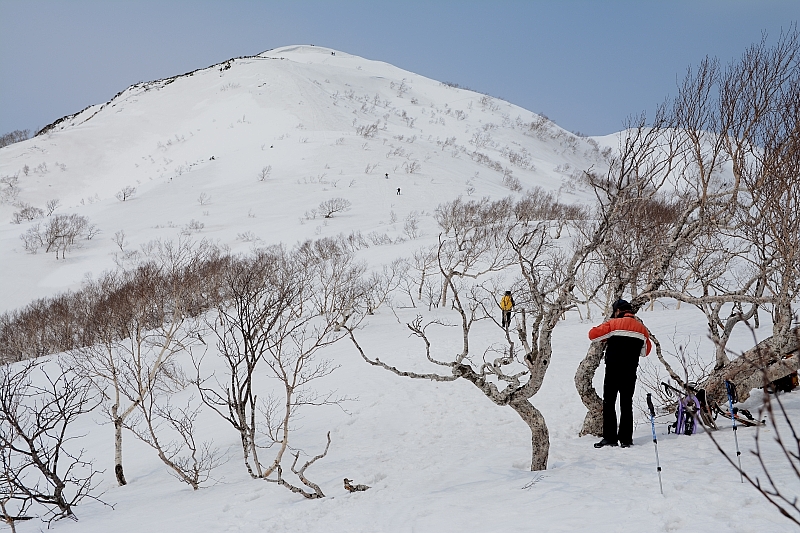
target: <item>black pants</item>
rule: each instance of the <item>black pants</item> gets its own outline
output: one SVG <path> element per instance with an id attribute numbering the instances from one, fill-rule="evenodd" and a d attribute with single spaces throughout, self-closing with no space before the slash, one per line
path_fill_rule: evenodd
<path id="1" fill-rule="evenodd" d="M 511 310 L 507 311 L 503 310 L 502 313 L 502 327 L 507 328 L 510 326 L 511 316 Z"/>
<path id="2" fill-rule="evenodd" d="M 631 443 L 633 431 L 633 398 L 636 381 L 639 355 L 632 355 L 606 354 L 606 364 L 603 394 L 603 438 L 611 442 Z M 617 429 L 617 416 L 615 406 L 618 394 L 620 399 L 620 412 L 619 429 Z"/>

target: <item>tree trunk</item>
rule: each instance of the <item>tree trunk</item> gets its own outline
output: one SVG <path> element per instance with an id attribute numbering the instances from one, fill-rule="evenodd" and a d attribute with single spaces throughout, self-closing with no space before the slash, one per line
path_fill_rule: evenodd
<path id="1" fill-rule="evenodd" d="M 774 306 L 773 321 L 773 335 L 771 343 L 771 348 L 779 353 L 786 353 L 792 350 L 790 347 L 794 341 L 796 346 L 797 335 L 797 331 L 792 331 L 791 327 L 793 316 L 790 299 L 783 292 Z"/>
<path id="2" fill-rule="evenodd" d="M 115 463 L 114 472 L 119 486 L 123 486 L 127 484 L 124 474 L 122 462 L 122 428 L 123 422 L 122 418 L 118 416 L 114 416 L 114 420 L 113 420 L 115 432 Z"/>
<path id="3" fill-rule="evenodd" d="M 792 335 L 784 345 L 784 351 L 779 354 L 773 350 L 774 342 L 772 338 L 768 338 L 735 359 L 723 368 L 713 371 L 701 387 L 705 389 L 708 400 L 723 404 L 727 403 L 727 395 L 724 382 L 729 379 L 736 387 L 739 401 L 743 403 L 749 396 L 751 390 L 796 371 L 800 368 L 800 329 L 796 328 L 791 332 Z"/>
<path id="4" fill-rule="evenodd" d="M 717 334 L 711 333 L 711 339 L 715 345 L 715 364 L 714 368 L 719 369 L 730 363 L 730 361 L 726 354 L 727 344 L 727 337 L 723 342 Z"/>
<path id="5" fill-rule="evenodd" d="M 602 436 L 603 422 L 603 406 L 602 399 L 597 393 L 593 385 L 593 378 L 599 366 L 603 356 L 603 344 L 595 342 L 591 344 L 589 351 L 578 367 L 574 379 L 577 390 L 583 403 L 588 411 L 585 417 L 579 436 L 589 435 Z"/>
<path id="6" fill-rule="evenodd" d="M 256 470 L 256 478 L 262 478 L 264 477 L 262 469 L 257 453 L 257 447 L 255 441 L 255 431 L 251 429 L 251 433 L 249 437 L 250 441 L 250 445 L 251 453 Z"/>
<path id="7" fill-rule="evenodd" d="M 443 284 L 442 292 L 440 302 L 442 309 L 446 308 L 448 288 L 453 275 L 451 272 L 450 274 L 446 275 Z"/>
<path id="8" fill-rule="evenodd" d="M 246 433 L 244 429 L 240 429 L 240 436 L 242 444 L 243 452 L 243 460 L 249 475 L 254 479 L 258 477 L 254 472 L 250 464 L 249 457 L 250 449 L 249 440 Z"/>
<path id="9" fill-rule="evenodd" d="M 546 470 L 549 451 L 549 434 L 544 417 L 539 410 L 534 407 L 526 398 L 509 404 L 529 427 L 531 432 L 532 444 L 532 448 L 531 471 L 537 471 Z"/>

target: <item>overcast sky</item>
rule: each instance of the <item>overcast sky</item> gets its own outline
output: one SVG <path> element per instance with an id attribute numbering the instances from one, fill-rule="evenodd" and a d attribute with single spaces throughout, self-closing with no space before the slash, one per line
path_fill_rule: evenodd
<path id="1" fill-rule="evenodd" d="M 740 55 L 748 45 L 760 39 L 763 30 L 773 37 L 800 18 L 800 0 L 674 0 L 428 1 L 382 0 L 367 1 L 143 0 L 0 0 L 0 134 L 16 129 L 38 129 L 60 117 L 108 100 L 131 84 L 179 74 L 236 57 L 291 44 L 313 44 L 383 61 L 437 80 L 453 82 L 498 97 L 547 116 L 566 129 L 596 135 L 618 131 L 625 116 L 649 109 L 675 91 L 676 79 L 706 55 L 716 56 L 726 62 Z"/>

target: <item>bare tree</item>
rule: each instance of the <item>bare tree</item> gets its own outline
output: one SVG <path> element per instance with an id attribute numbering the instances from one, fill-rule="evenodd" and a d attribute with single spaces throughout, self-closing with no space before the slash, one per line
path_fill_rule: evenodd
<path id="1" fill-rule="evenodd" d="M 356 132 L 358 135 L 368 139 L 374 138 L 378 132 L 380 125 L 380 121 L 374 122 L 376 123 L 365 125 L 360 125 L 356 128 Z"/>
<path id="2" fill-rule="evenodd" d="M 373 314 L 379 308 L 388 302 L 391 296 L 401 285 L 408 269 L 408 265 L 406 261 L 402 259 L 397 259 L 388 264 L 383 266 L 380 272 L 375 271 L 371 273 L 365 281 L 356 285 L 365 287 L 370 289 L 363 291 L 363 300 L 366 305 L 366 313 L 369 315 Z M 354 311 L 348 307 L 347 313 L 340 325 L 345 323 L 350 314 Z"/>
<path id="3" fill-rule="evenodd" d="M 796 370 L 800 361 L 792 354 L 795 332 L 792 328 L 792 303 L 800 292 L 800 215 L 800 124 L 798 116 L 800 92 L 800 33 L 794 28 L 782 34 L 775 45 L 767 46 L 766 37 L 750 48 L 720 76 L 719 89 L 720 138 L 724 154 L 729 158 L 735 192 L 727 207 L 733 214 L 722 217 L 719 210 L 714 218 L 729 221 L 730 230 L 715 222 L 725 236 L 725 248 L 746 250 L 736 255 L 739 261 L 746 263 L 745 274 L 728 290 L 727 301 L 734 302 L 733 312 L 724 321 L 712 314 L 709 321 L 712 337 L 717 345 L 716 369 L 702 385 L 710 401 L 725 401 L 724 380 L 730 380 L 739 387 L 743 400 L 760 381 L 762 372 L 774 379 Z M 758 345 L 735 360 L 729 361 L 723 351 L 732 326 L 752 318 L 757 320 L 758 305 L 770 303 L 773 317 L 773 336 L 766 341 L 767 346 Z M 754 354 L 758 354 L 758 365 L 753 365 Z M 743 309 L 742 302 L 747 302 L 749 309 Z"/>
<path id="4" fill-rule="evenodd" d="M 377 358 L 370 358 L 355 337 L 355 328 L 349 328 L 351 341 L 366 362 L 403 377 L 444 382 L 466 379 L 497 405 L 511 407 L 530 428 L 532 449 L 531 470 L 546 469 L 549 451 L 549 435 L 544 418 L 530 400 L 539 390 L 552 357 L 552 332 L 564 312 L 574 307 L 575 299 L 572 293 L 580 267 L 601 240 L 599 236 L 586 240 L 579 237 L 572 253 L 565 253 L 560 242 L 565 218 L 574 217 L 577 223 L 586 217 L 582 212 L 559 204 L 553 196 L 536 190 L 515 203 L 508 199 L 495 202 L 463 202 L 459 200 L 437 208 L 437 219 L 442 229 L 437 255 L 439 268 L 438 277 L 448 288 L 458 319 L 456 325 L 462 348 L 455 357 L 445 359 L 434 355 L 430 328 L 451 326 L 439 318 L 425 319 L 421 314 L 406 324 L 411 333 L 422 341 L 426 360 L 433 365 L 449 369 L 449 373 L 403 371 Z M 498 321 L 496 295 L 504 281 L 499 273 L 511 266 L 518 268 L 519 277 L 514 286 L 519 313 L 515 332 L 522 350 Z M 475 356 L 472 335 L 473 328 L 480 321 L 493 321 L 502 333 L 505 346 L 493 345 L 486 347 L 481 361 Z M 607 226 L 600 226 L 595 230 L 602 234 Z"/>
<path id="5" fill-rule="evenodd" d="M 54 211 L 59 207 L 60 207 L 61 203 L 59 199 L 50 199 L 46 204 L 46 209 L 47 213 L 46 214 L 47 216 L 51 216 Z"/>
<path id="6" fill-rule="evenodd" d="M 403 163 L 403 167 L 406 173 L 413 174 L 418 173 L 421 169 L 421 164 L 416 160 L 411 160 Z"/>
<path id="7" fill-rule="evenodd" d="M 122 459 L 124 426 L 131 427 L 127 420 L 148 401 L 155 390 L 175 382 L 181 374 L 174 363 L 174 355 L 200 342 L 201 326 L 198 315 L 203 306 L 198 300 L 201 291 L 213 292 L 213 278 L 203 267 L 210 263 L 216 251 L 205 243 L 197 245 L 188 241 L 175 243 L 155 241 L 148 249 L 149 260 L 133 270 L 107 275 L 98 282 L 94 289 L 99 295 L 93 310 L 93 320 L 98 324 L 95 344 L 76 348 L 70 354 L 72 362 L 85 378 L 103 395 L 106 415 L 114 426 L 115 442 L 115 475 L 119 485 L 126 485 Z"/>
<path id="8" fill-rule="evenodd" d="M 125 291 L 125 284 L 98 287 L 98 282 L 87 282 L 78 291 L 69 291 L 50 297 L 35 300 L 22 308 L 0 314 L 0 362 L 15 361 L 73 350 L 77 348 L 96 344 L 99 337 L 98 330 L 105 326 L 104 314 L 96 315 L 96 307 L 114 299 L 112 294 L 117 286 Z M 191 297 L 187 307 L 191 316 L 196 317 L 217 304 L 220 296 L 216 280 L 220 265 L 224 259 L 206 242 L 200 242 L 194 248 L 205 248 L 210 250 L 199 259 L 194 267 L 185 271 L 195 279 L 202 279 L 203 291 L 191 291 L 184 294 Z M 154 242 L 143 245 L 142 250 L 126 250 L 123 261 L 118 261 L 121 271 L 132 272 L 144 262 L 153 262 L 153 253 L 161 248 Z M 178 250 L 185 250 L 186 246 L 177 246 Z M 195 287 L 198 282 L 192 281 Z"/>
<path id="9" fill-rule="evenodd" d="M 800 293 L 800 187 L 800 90 L 800 33 L 795 27 L 781 34 L 775 46 L 768 46 L 766 35 L 746 52 L 725 74 L 721 90 L 721 104 L 724 114 L 729 117 L 725 134 L 725 148 L 731 159 L 735 179 L 743 184 L 746 189 L 740 227 L 771 268 L 766 273 L 766 288 L 773 298 L 773 348 L 780 353 L 791 340 L 792 303 Z"/>
<path id="10" fill-rule="evenodd" d="M 115 234 L 112 240 L 119 248 L 121 252 L 125 252 L 125 248 L 128 244 L 124 230 L 118 230 Z"/>
<path id="11" fill-rule="evenodd" d="M 0 204 L 8 202 L 9 203 L 14 203 L 18 197 L 21 191 L 19 184 L 19 173 L 9 176 L 4 176 L 0 177 Z"/>
<path id="12" fill-rule="evenodd" d="M 367 290 L 361 282 L 363 266 L 353 262 L 352 255 L 335 238 L 304 243 L 290 252 L 278 246 L 261 250 L 254 258 L 233 258 L 224 276 L 225 299 L 218 309 L 214 327 L 218 349 L 226 363 L 226 374 L 223 381 L 216 377 L 202 377 L 201 361 L 196 362 L 198 373 L 197 384 L 203 401 L 236 429 L 241 440 L 245 465 L 251 476 L 280 484 L 308 498 L 324 497 L 322 490 L 305 476 L 306 468 L 325 455 L 327 450 L 297 470 L 298 452 L 290 469 L 307 489 L 291 484 L 283 475 L 282 462 L 287 451 L 291 449 L 290 437 L 297 410 L 305 406 L 338 404 L 342 400 L 331 393 L 319 393 L 310 385 L 336 368 L 330 361 L 317 359 L 317 352 L 346 335 L 336 331 L 349 321 L 358 323 L 351 310 L 362 307 Z M 277 384 L 277 390 L 270 390 L 256 383 L 260 369 Z M 271 462 L 259 460 L 259 450 L 265 448 L 275 450 Z"/>
<path id="13" fill-rule="evenodd" d="M 437 280 L 432 282 L 438 271 L 437 246 L 419 248 L 414 252 L 413 258 L 408 261 L 408 268 L 405 275 L 401 277 L 401 284 L 403 291 L 409 298 L 412 307 L 416 307 L 416 302 L 422 302 L 426 287 L 431 291 L 427 300 L 428 309 L 438 306 L 441 300 L 441 283 Z"/>
<path id="14" fill-rule="evenodd" d="M 320 214 L 321 214 L 326 218 L 332 218 L 333 214 L 349 210 L 352 204 L 350 201 L 343 198 L 334 198 L 321 202 L 318 209 Z"/>
<path id="15" fill-rule="evenodd" d="M 609 231 L 598 251 L 601 263 L 607 269 L 611 299 L 621 298 L 627 291 L 635 310 L 660 297 L 673 297 L 686 302 L 686 284 L 679 290 L 672 289 L 678 264 L 684 257 L 691 256 L 690 248 L 702 235 L 714 235 L 729 225 L 735 211 L 737 187 L 720 181 L 718 175 L 726 160 L 718 137 L 708 135 L 707 130 L 717 128 L 721 117 L 714 109 L 710 88 L 717 78 L 716 65 L 707 60 L 696 73 L 689 72 L 670 108 L 666 105 L 659 106 L 652 123 L 647 123 L 644 116 L 639 117 L 621 134 L 618 155 L 612 159 L 606 179 L 600 179 L 590 171 L 585 174 L 598 199 L 602 220 L 609 220 L 616 231 Z M 575 376 L 576 386 L 588 411 L 581 434 L 597 434 L 601 431 L 602 403 L 591 383 L 602 356 L 602 346 L 592 345 Z M 683 383 L 657 349 L 657 356 L 678 383 Z M 667 200 L 665 185 L 673 192 Z M 695 297 L 691 303 L 705 305 Z"/>
<path id="16" fill-rule="evenodd" d="M 27 232 L 20 236 L 26 249 L 31 253 L 35 253 L 41 248 L 45 248 L 46 253 L 55 252 L 57 260 L 60 252 L 63 260 L 66 252 L 78 245 L 78 238 L 83 237 L 90 239 L 98 233 L 96 226 L 90 223 L 87 218 L 76 214 L 59 214 L 49 217 L 43 224 L 37 223 L 29 228 Z"/>
<path id="17" fill-rule="evenodd" d="M 25 515 L 33 503 L 33 501 L 25 498 L 23 493 L 16 488 L 12 482 L 16 475 L 12 466 L 15 462 L 10 448 L 3 447 L 0 451 L 0 523 L 4 523 L 8 525 L 12 533 L 16 533 L 16 522 L 29 520 L 34 517 Z"/>
<path id="18" fill-rule="evenodd" d="M 12 223 L 19 224 L 25 221 L 30 221 L 41 218 L 45 215 L 44 210 L 30 205 L 26 203 L 20 203 L 15 206 L 19 209 L 12 214 Z"/>
<path id="19" fill-rule="evenodd" d="M 532 434 L 532 470 L 545 470 L 549 451 L 549 439 L 544 417 L 529 401 L 539 390 L 553 356 L 552 336 L 560 318 L 568 311 L 577 307 L 580 302 L 574 294 L 578 276 L 585 271 L 583 267 L 602 242 L 611 226 L 606 219 L 593 224 L 587 221 L 586 213 L 579 209 L 562 205 L 551 196 L 538 191 L 533 191 L 517 203 L 514 222 L 507 233 L 507 240 L 514 253 L 521 280 L 517 286 L 521 294 L 517 299 L 524 308 L 517 323 L 516 331 L 525 353 L 523 358 L 529 377 L 527 383 L 510 391 L 509 403 L 529 426 Z M 571 222 L 573 242 L 570 249 L 560 242 L 565 221 Z M 594 297 L 601 285 L 597 285 L 587 297 Z"/>
<path id="20" fill-rule="evenodd" d="M 375 279 L 363 280 L 364 266 L 356 262 L 338 240 L 323 239 L 303 243 L 294 254 L 299 289 L 290 313 L 284 313 L 275 323 L 264 359 L 269 375 L 279 383 L 280 394 L 270 395 L 264 404 L 263 410 L 268 447 L 277 447 L 272 464 L 263 471 L 266 481 L 276 482 L 307 498 L 321 498 L 325 495 L 317 484 L 309 480 L 305 474 L 307 468 L 326 455 L 330 445 L 330 433 L 324 451 L 305 463 L 300 469 L 296 468 L 299 452 L 295 453 L 291 470 L 307 489 L 288 483 L 283 476 L 281 464 L 284 454 L 290 447 L 289 441 L 294 419 L 299 409 L 305 406 L 338 405 L 347 399 L 334 396 L 332 392 L 320 393 L 311 384 L 328 375 L 337 368 L 331 361 L 317 357 L 319 350 L 336 342 L 347 335 L 339 329 L 358 324 L 363 314 L 356 316 L 354 310 L 364 307 L 377 306 L 393 286 L 394 273 L 385 276 L 386 284 L 376 283 Z"/>
<path id="21" fill-rule="evenodd" d="M 304 485 L 314 492 L 310 492 L 299 487 L 286 482 L 282 475 L 282 468 L 279 464 L 276 469 L 277 479 L 268 479 L 268 481 L 274 481 L 280 485 L 284 486 L 293 492 L 298 493 L 309 499 L 315 499 L 325 497 L 320 487 L 305 476 L 305 472 L 309 466 L 326 456 L 330 446 L 330 432 L 328 432 L 326 447 L 322 453 L 305 462 L 303 466 L 298 470 L 296 468 L 300 453 L 295 451 L 294 460 L 291 466 L 291 470 L 301 481 Z"/>
<path id="22" fill-rule="evenodd" d="M 89 387 L 66 367 L 61 366 L 55 371 L 46 371 L 41 361 L 28 361 L 17 365 L 1 365 L 0 370 L 0 453 L 3 465 L 3 480 L 0 497 L 3 502 L 4 516 L 9 517 L 9 504 L 14 504 L 18 513 L 33 504 L 45 507 L 45 515 L 51 520 L 74 516 L 74 507 L 85 498 L 95 498 L 96 483 L 94 479 L 96 474 L 91 461 L 85 458 L 83 450 L 77 449 L 73 444 L 80 436 L 73 435 L 67 428 L 81 415 L 92 411 L 98 404 Z"/>
<path id="23" fill-rule="evenodd" d="M 263 477 L 268 481 L 278 482 L 288 487 L 287 482 L 282 478 L 281 465 L 284 454 L 290 447 L 289 440 L 294 418 L 302 406 L 336 405 L 343 400 L 330 393 L 320 394 L 310 386 L 313 382 L 328 375 L 337 367 L 327 360 L 319 360 L 314 356 L 318 350 L 340 339 L 343 335 L 335 333 L 338 323 L 336 315 L 332 313 L 320 314 L 310 306 L 300 304 L 293 312 L 282 316 L 276 325 L 264 361 L 269 375 L 280 383 L 281 394 L 272 394 L 267 397 L 263 407 L 265 432 L 268 439 L 268 447 L 276 447 L 272 463 L 263 470 Z M 312 492 L 290 487 L 293 492 L 297 492 L 308 498 L 325 497 L 319 486 L 308 481 L 303 474 L 306 467 L 297 472 L 293 463 L 292 470 Z M 324 457 L 330 444 L 330 437 L 328 433 L 328 445 L 320 458 Z M 311 295 L 305 292 L 300 294 L 300 298 L 307 298 Z M 312 284 L 307 290 L 315 290 Z M 294 464 L 299 459 L 296 454 Z M 274 472 L 278 477 L 270 477 Z"/>
<path id="24" fill-rule="evenodd" d="M 69 292 L 46 298 L 36 300 L 21 309 L 7 312 L 0 316 L 0 362 L 10 362 L 62 352 L 91 342 L 93 331 L 89 310 L 94 304 L 94 295 L 85 290 Z"/>
<path id="25" fill-rule="evenodd" d="M 423 235 L 419 227 L 419 215 L 416 211 L 412 211 L 406 218 L 404 223 L 403 232 L 407 235 L 409 239 L 416 239 Z"/>
<path id="26" fill-rule="evenodd" d="M 226 365 L 226 374 L 224 382 L 215 377 L 202 377 L 200 360 L 195 362 L 198 374 L 197 385 L 203 401 L 229 423 L 239 434 L 242 446 L 244 463 L 250 475 L 255 478 L 263 477 L 263 471 L 258 457 L 256 416 L 257 412 L 257 394 L 254 390 L 254 379 L 257 366 L 266 351 L 271 332 L 281 314 L 287 312 L 293 304 L 297 288 L 293 282 L 293 274 L 284 249 L 275 247 L 258 252 L 254 258 L 231 258 L 222 275 L 221 285 L 223 298 L 217 309 L 213 324 L 209 324 L 217 339 L 217 348 Z"/>
<path id="27" fill-rule="evenodd" d="M 126 186 L 116 193 L 115 197 L 120 201 L 124 202 L 133 197 L 136 193 L 136 188 L 132 186 Z"/>
<path id="28" fill-rule="evenodd" d="M 26 140 L 30 137 L 30 130 L 26 129 L 21 130 L 15 130 L 6 134 L 0 135 L 0 147 L 4 147 L 21 141 Z"/>
<path id="29" fill-rule="evenodd" d="M 505 237 L 505 224 L 511 212 L 511 202 L 509 198 L 492 203 L 487 197 L 477 201 L 459 199 L 439 205 L 435 213 L 435 218 L 443 233 L 440 236 L 437 257 L 442 277 L 441 307 L 447 306 L 448 291 L 452 287 L 454 278 L 469 278 L 476 279 L 489 273 L 502 271 L 512 263 L 512 256 L 503 244 Z"/>
<path id="30" fill-rule="evenodd" d="M 132 418 L 130 422 L 125 424 L 138 438 L 155 450 L 160 460 L 166 465 L 173 476 L 197 490 L 210 478 L 212 472 L 221 462 L 221 456 L 211 441 L 197 442 L 195 423 L 200 410 L 190 397 L 184 407 L 173 404 L 170 398 L 175 391 L 167 387 L 156 387 L 138 406 L 138 416 Z"/>

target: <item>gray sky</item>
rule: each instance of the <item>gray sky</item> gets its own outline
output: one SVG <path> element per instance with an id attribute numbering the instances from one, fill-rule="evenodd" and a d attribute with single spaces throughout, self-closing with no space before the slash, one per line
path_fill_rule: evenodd
<path id="1" fill-rule="evenodd" d="M 0 134 L 23 128 L 35 130 L 67 114 L 107 100 L 131 84 L 187 72 L 237 56 L 256 54 L 268 49 L 291 44 L 315 44 L 386 62 L 434 79 L 453 82 L 498 97 L 547 116 L 566 129 L 596 135 L 618 131 L 625 116 L 651 109 L 675 90 L 676 78 L 708 54 L 726 61 L 736 58 L 766 30 L 772 38 L 800 18 L 800 0 L 673 0 L 429 1 L 381 0 L 366 1 L 144 0 L 0 0 Z"/>

